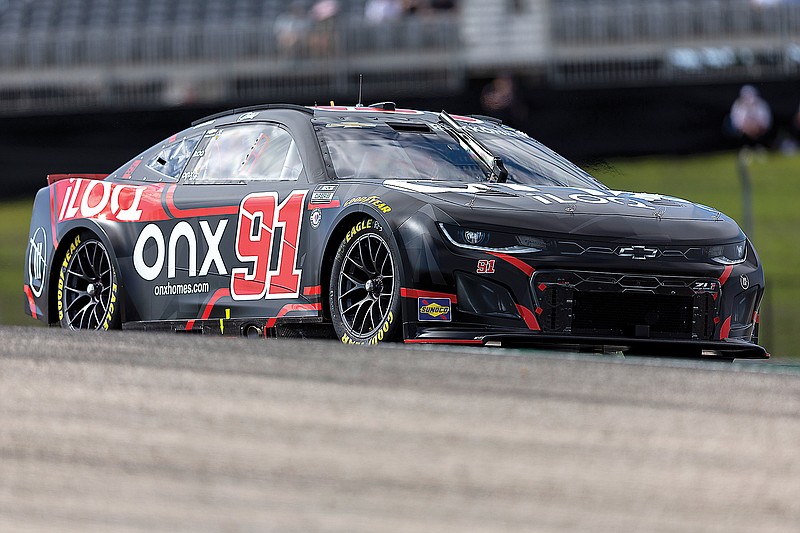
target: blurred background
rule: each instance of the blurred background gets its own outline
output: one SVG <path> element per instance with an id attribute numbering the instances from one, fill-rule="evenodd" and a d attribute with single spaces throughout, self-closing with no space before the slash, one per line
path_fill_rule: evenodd
<path id="1" fill-rule="evenodd" d="M 49 172 L 111 172 L 134 155 L 204 115 L 232 107 L 271 102 L 356 104 L 363 74 L 363 103 L 393 100 L 403 107 L 495 115 L 571 158 L 613 188 L 672 194 L 711 205 L 733 216 L 747 230 L 764 260 L 768 283 L 760 341 L 777 356 L 800 356 L 800 237 L 800 211 L 793 206 L 800 192 L 800 0 L 0 0 L 0 184 L 0 323 L 35 324 L 22 313 L 22 272 L 31 200 Z"/>

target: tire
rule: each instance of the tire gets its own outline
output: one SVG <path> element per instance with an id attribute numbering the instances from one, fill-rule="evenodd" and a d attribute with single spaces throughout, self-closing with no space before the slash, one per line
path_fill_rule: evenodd
<path id="1" fill-rule="evenodd" d="M 399 262 L 399 255 L 374 219 L 369 218 L 359 221 L 347 232 L 337 251 L 331 270 L 329 298 L 332 321 L 336 335 L 342 342 L 349 344 L 374 344 L 396 340 L 401 330 Z"/>
<path id="2" fill-rule="evenodd" d="M 63 328 L 77 330 L 106 330 L 119 328 L 121 321 L 120 317 L 121 303 L 117 271 L 113 259 L 104 245 L 95 235 L 88 233 L 76 235 L 67 249 L 61 265 L 57 285 L 57 305 L 59 321 Z"/>

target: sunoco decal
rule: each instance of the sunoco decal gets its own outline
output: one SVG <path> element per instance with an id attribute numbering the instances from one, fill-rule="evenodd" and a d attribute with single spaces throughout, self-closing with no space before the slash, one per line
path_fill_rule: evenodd
<path id="1" fill-rule="evenodd" d="M 448 298 L 418 298 L 418 319 L 421 321 L 438 321 L 451 322 L 451 300 Z"/>

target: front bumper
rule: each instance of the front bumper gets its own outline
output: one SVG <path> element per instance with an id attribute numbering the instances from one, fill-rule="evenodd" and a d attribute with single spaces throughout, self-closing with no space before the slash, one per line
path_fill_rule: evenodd
<path id="1" fill-rule="evenodd" d="M 738 359 L 768 359 L 770 356 L 763 347 L 741 339 L 727 339 L 723 341 L 707 341 L 652 339 L 541 334 L 523 332 L 491 333 L 458 329 L 427 328 L 419 329 L 417 337 L 404 341 L 411 344 L 445 344 L 523 348 L 527 347 L 621 352 L 627 355 L 638 355 L 677 358 L 704 358 L 725 360 Z"/>

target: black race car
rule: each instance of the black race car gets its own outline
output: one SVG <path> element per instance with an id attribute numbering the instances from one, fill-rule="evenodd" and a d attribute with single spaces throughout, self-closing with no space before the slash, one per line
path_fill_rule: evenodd
<path id="1" fill-rule="evenodd" d="M 389 341 L 501 346 L 551 344 L 692 357 L 761 358 L 769 356 L 756 342 L 759 306 L 764 292 L 764 275 L 754 248 L 734 221 L 713 208 L 666 196 L 614 191 L 525 134 L 490 118 L 404 110 L 388 102 L 366 107 L 264 105 L 228 111 L 202 119 L 141 154 L 110 175 L 49 175 L 49 185 L 38 192 L 32 214 L 24 286 L 26 311 L 35 318 L 70 329 L 135 329 L 265 336 L 334 336 L 346 343 L 371 344 Z"/>

